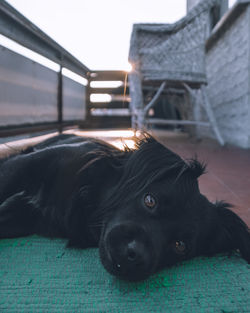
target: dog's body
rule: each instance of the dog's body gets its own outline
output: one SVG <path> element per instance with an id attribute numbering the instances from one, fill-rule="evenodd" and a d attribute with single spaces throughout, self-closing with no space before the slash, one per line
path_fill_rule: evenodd
<path id="1" fill-rule="evenodd" d="M 199 191 L 197 178 L 204 172 L 204 168 L 196 159 L 188 163 L 149 136 L 138 142 L 135 150 L 126 149 L 122 151 L 101 141 L 70 135 L 59 135 L 28 149 L 17 155 L 0 160 L 0 238 L 9 238 L 37 234 L 52 237 L 69 238 L 69 245 L 82 248 L 99 246 L 101 260 L 105 268 L 111 273 L 124 279 L 135 280 L 143 279 L 162 268 L 199 255 L 209 255 L 239 249 L 243 257 L 250 263 L 250 238 L 249 229 L 239 217 L 230 210 L 228 205 L 222 202 L 210 203 Z"/>

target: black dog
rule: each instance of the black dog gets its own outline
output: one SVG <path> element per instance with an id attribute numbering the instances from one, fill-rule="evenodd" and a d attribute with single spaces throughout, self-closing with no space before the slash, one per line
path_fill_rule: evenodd
<path id="1" fill-rule="evenodd" d="M 149 136 L 137 141 L 136 149 L 121 151 L 102 141 L 70 135 L 60 135 L 28 149 L 17 155 L 0 160 L 0 238 L 7 238 L 36 234 L 53 237 L 69 238 L 69 245 L 82 248 L 99 246 L 101 260 L 105 268 L 112 274 L 128 280 L 140 280 L 161 269 L 186 259 L 201 255 L 213 255 L 219 252 L 227 252 L 238 248 L 244 258 L 250 263 L 250 234 L 247 225 L 229 209 L 229 205 L 223 202 L 211 203 L 200 193 L 197 179 L 204 171 L 204 166 L 196 160 L 186 162 Z"/>

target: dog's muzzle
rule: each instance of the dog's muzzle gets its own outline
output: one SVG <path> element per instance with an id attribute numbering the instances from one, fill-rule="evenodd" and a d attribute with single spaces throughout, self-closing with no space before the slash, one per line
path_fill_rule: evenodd
<path id="1" fill-rule="evenodd" d="M 144 279 L 151 275 L 155 269 L 155 263 L 156 257 L 152 241 L 144 229 L 136 225 L 129 223 L 125 224 L 119 224 L 109 229 L 104 233 L 103 238 L 100 243 L 100 254 L 101 260 L 105 268 L 112 274 L 120 277 L 124 279 L 135 281 Z"/>

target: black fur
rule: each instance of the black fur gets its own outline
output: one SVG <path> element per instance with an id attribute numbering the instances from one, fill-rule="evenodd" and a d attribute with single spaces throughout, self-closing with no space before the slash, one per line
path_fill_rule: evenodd
<path id="1" fill-rule="evenodd" d="M 105 268 L 112 274 L 128 280 L 140 280 L 165 267 L 170 266 L 180 261 L 202 255 L 213 255 L 220 252 L 228 252 L 238 248 L 243 258 L 250 262 L 250 234 L 247 225 L 231 210 L 229 205 L 223 202 L 211 203 L 200 193 L 197 179 L 205 170 L 205 166 L 195 159 L 187 162 L 149 136 L 136 142 L 136 149 L 121 151 L 102 141 L 70 135 L 59 135 L 26 150 L 19 154 L 0 160 L 0 238 L 7 238 L 37 234 L 45 236 L 67 238 L 70 246 L 83 248 L 99 246 L 101 260 Z"/>

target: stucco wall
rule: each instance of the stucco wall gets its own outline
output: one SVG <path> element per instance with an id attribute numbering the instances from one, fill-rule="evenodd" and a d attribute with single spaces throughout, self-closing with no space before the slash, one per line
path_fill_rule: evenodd
<path id="1" fill-rule="evenodd" d="M 210 101 L 222 135 L 226 142 L 245 148 L 250 148 L 250 97 L 249 93 L 250 89 L 249 76 L 249 58 L 250 14 L 250 5 L 245 10 L 230 26 L 225 33 L 221 35 L 219 39 L 209 50 L 206 57 L 208 81 L 208 93 Z M 208 129 L 202 129 L 202 135 L 214 137 L 214 134 Z"/>
<path id="2" fill-rule="evenodd" d="M 196 5 L 201 1 L 199 0 L 187 0 L 187 13 L 189 11 Z"/>

